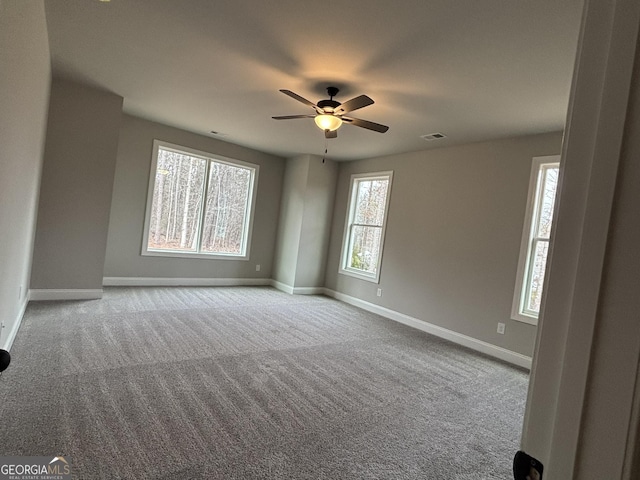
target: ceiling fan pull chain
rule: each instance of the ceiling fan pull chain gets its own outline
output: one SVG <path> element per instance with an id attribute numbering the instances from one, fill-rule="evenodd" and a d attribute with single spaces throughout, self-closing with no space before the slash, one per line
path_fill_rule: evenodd
<path id="1" fill-rule="evenodd" d="M 323 165 L 325 163 L 325 159 L 328 152 L 328 140 L 329 139 L 325 138 L 325 151 L 322 160 Z"/>

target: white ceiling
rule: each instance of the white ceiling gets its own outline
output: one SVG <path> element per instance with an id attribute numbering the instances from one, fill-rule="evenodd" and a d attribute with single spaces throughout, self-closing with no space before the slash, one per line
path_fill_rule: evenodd
<path id="1" fill-rule="evenodd" d="M 357 117 L 391 126 L 385 135 L 348 125 L 341 127 L 338 139 L 329 140 L 329 158 L 340 160 L 358 159 L 511 136 L 561 130 L 564 125 L 583 0 L 322 0 L 112 0 L 108 3 L 95 0 L 45 0 L 54 74 L 104 88 L 124 97 L 124 112 L 209 136 L 211 129 L 225 134 L 219 139 L 287 157 L 305 153 L 323 154 L 326 139 L 311 119 L 276 121 L 270 116 L 314 113 L 311 109 L 277 91 L 287 88 L 314 102 L 326 97 L 326 86 L 334 85 L 342 89 L 336 100 L 343 101 L 365 93 L 377 102 L 352 114 Z M 437 131 L 448 138 L 428 143 L 419 136 Z"/>

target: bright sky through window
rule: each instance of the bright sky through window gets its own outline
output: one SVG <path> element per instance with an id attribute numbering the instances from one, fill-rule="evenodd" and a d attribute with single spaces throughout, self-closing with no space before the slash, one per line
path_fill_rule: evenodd
<path id="1" fill-rule="evenodd" d="M 352 187 L 345 235 L 341 273 L 357 276 L 377 282 L 379 278 L 385 227 L 392 175 L 391 171 L 376 174 L 352 176 Z"/>
<path id="2" fill-rule="evenodd" d="M 239 162 L 209 157 L 205 153 L 157 142 L 155 152 L 146 224 L 143 254 L 191 254 L 242 257 L 247 255 L 247 250 L 251 211 L 257 167 Z"/>
<path id="3" fill-rule="evenodd" d="M 527 208 L 520 259 L 512 312 L 512 318 L 526 322 L 535 324 L 540 310 L 553 218 L 553 214 L 558 183 L 559 164 L 556 157 L 537 157 L 534 162 L 530 184 L 529 201 Z"/>

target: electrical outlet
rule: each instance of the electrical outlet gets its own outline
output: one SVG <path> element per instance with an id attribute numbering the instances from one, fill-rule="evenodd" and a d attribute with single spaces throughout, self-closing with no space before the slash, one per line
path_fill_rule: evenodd
<path id="1" fill-rule="evenodd" d="M 376 295 L 379 297 L 383 296 L 382 295 L 382 290 L 383 289 L 379 288 L 378 287 Z"/>
<path id="2" fill-rule="evenodd" d="M 498 323 L 497 326 L 497 333 L 501 334 L 505 334 L 505 323 Z"/>
<path id="3" fill-rule="evenodd" d="M 256 264 L 256 271 L 258 271 L 258 273 L 261 269 L 261 265 L 260 264 Z"/>

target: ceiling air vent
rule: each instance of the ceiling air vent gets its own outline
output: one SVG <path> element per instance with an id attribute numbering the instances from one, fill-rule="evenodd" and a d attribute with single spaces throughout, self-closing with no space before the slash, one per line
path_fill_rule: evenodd
<path id="1" fill-rule="evenodd" d="M 433 133 L 429 134 L 421 135 L 421 138 L 427 141 L 439 140 L 440 139 L 446 138 L 446 135 L 445 135 L 441 133 Z"/>

